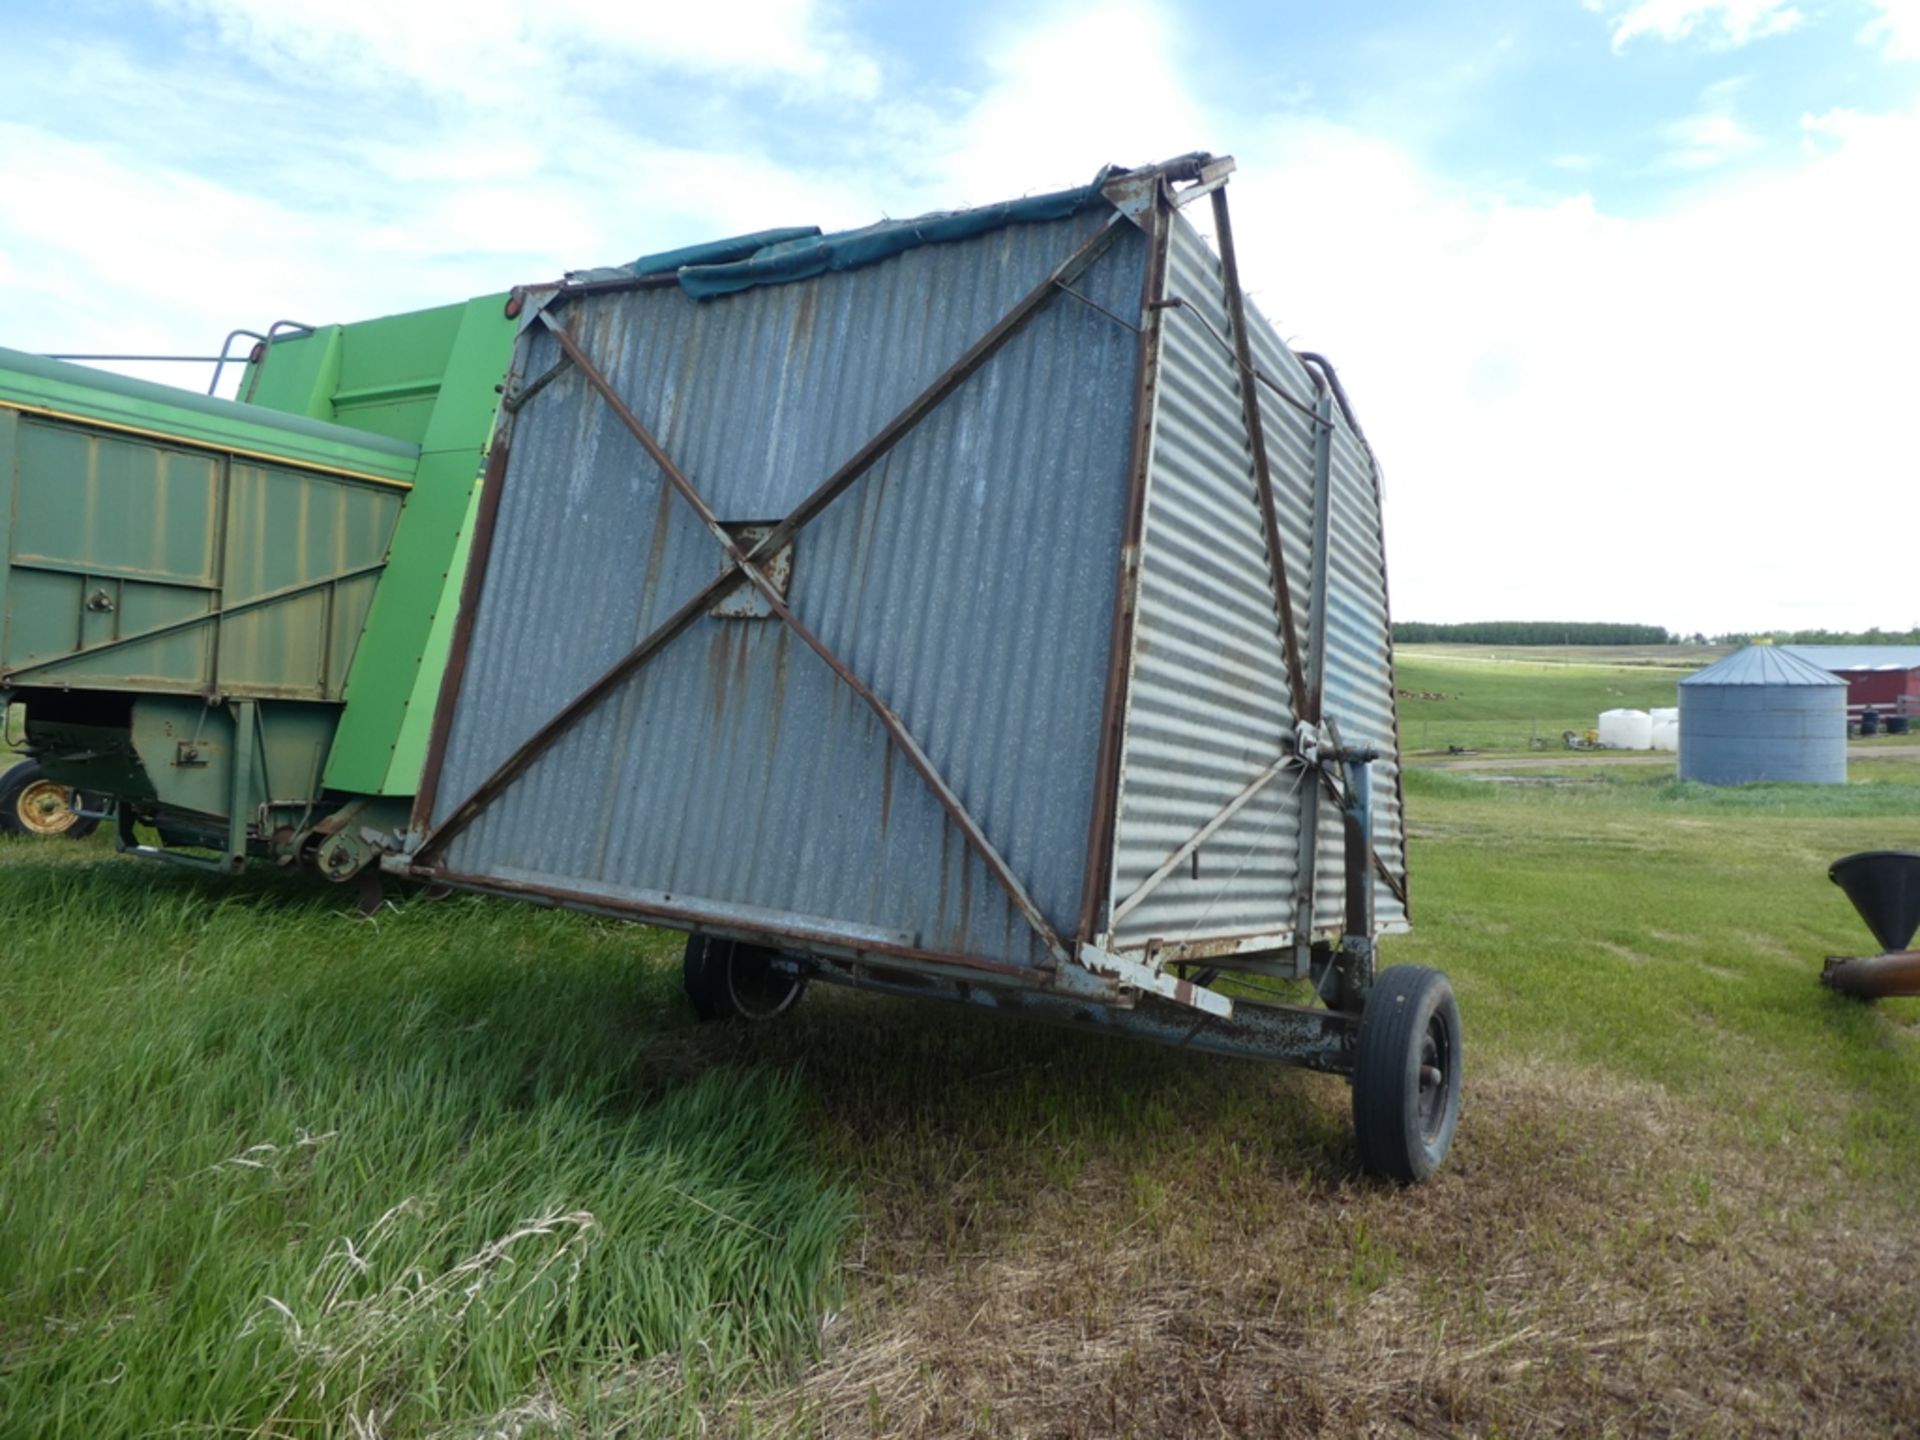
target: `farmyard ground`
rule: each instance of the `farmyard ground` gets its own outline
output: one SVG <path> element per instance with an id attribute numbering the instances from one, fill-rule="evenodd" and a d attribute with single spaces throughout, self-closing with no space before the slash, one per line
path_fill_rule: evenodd
<path id="1" fill-rule="evenodd" d="M 1398 1193 L 1356 1175 L 1340 1081 L 818 990 L 788 1025 L 743 1034 L 697 1028 L 678 996 L 677 937 L 474 898 L 404 899 L 366 923 L 341 893 L 260 872 L 234 884 L 116 859 L 102 842 L 0 846 L 0 1155 L 0 1430 L 9 1435 L 1141 1434 L 1896 1435 L 1920 1429 L 1920 1295 L 1911 1197 L 1920 1178 L 1920 1003 L 1841 1003 L 1815 985 L 1820 957 L 1869 944 L 1824 867 L 1847 850 L 1916 844 L 1920 764 L 1864 759 L 1847 790 L 1699 791 L 1643 769 L 1497 778 L 1417 772 L 1409 780 L 1418 934 L 1387 943 L 1387 959 L 1444 965 L 1459 990 L 1467 1034 L 1467 1108 L 1453 1157 L 1432 1186 Z M 1558 716 L 1569 698 L 1536 694 L 1528 707 Z"/>

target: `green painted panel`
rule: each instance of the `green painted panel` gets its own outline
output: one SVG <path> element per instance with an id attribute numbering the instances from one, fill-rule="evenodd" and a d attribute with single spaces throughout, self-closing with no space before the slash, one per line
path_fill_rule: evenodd
<path id="1" fill-rule="evenodd" d="M 467 530 L 517 326 L 504 313 L 505 296 L 495 294 L 419 318 L 412 342 L 423 348 L 437 332 L 447 341 L 432 414 L 419 436 L 422 456 L 347 683 L 344 712 L 326 776 L 329 788 L 368 794 L 411 795 L 416 789 L 464 572 Z M 406 366 L 420 364 L 420 350 L 389 361 L 385 381 L 398 386 Z"/>
<path id="2" fill-rule="evenodd" d="M 217 592 L 210 590 L 101 579 L 78 574 L 16 568 L 7 581 L 8 631 L 6 666 L 12 669 L 69 656 L 83 645 L 131 635 L 210 610 Z M 210 667 L 212 626 L 201 624 L 121 647 L 92 658 L 72 659 L 39 673 L 52 683 L 198 692 L 203 686 Z M 87 610 L 87 599 L 105 591 L 116 607 L 110 612 Z"/>
<path id="3" fill-rule="evenodd" d="M 402 481 L 410 479 L 418 451 L 409 441 L 356 430 L 297 414 L 283 414 L 0 348 L 0 405 L 24 412 L 41 412 L 168 439 L 174 443 L 196 445 Z"/>
<path id="4" fill-rule="evenodd" d="M 452 638 L 482 490 L 476 485 L 471 494 L 468 508 L 457 539 L 454 555 L 435 610 L 424 650 L 424 657 L 407 700 L 386 783 L 387 793 L 410 795 L 416 792 L 423 770 L 441 683 L 451 650 Z"/>
<path id="5" fill-rule="evenodd" d="M 317 330 L 313 335 L 277 340 L 264 363 L 249 370 L 240 393 L 252 404 L 331 421 L 390 438 L 421 444 L 437 408 L 450 358 L 455 352 L 468 305 L 456 304 Z M 502 324 L 505 295 L 480 301 Z"/>
<path id="6" fill-rule="evenodd" d="M 21 684 L 338 699 L 377 584 L 373 575 L 355 575 L 347 584 L 316 583 L 383 563 L 406 492 L 399 487 L 175 445 L 141 435 L 8 411 L 11 536 L 4 577 L 4 638 L 0 638 L 0 668 Z M 198 615 L 207 619 L 151 637 L 145 633 Z M 215 620 L 212 613 L 261 600 L 265 602 Z"/>
<path id="7" fill-rule="evenodd" d="M 15 487 L 14 563 L 53 563 L 87 572 L 209 586 L 214 585 L 221 455 L 106 431 L 86 431 L 74 425 L 23 414 L 17 431 L 17 458 L 24 483 Z"/>
<path id="8" fill-rule="evenodd" d="M 319 326 L 311 335 L 276 340 L 263 364 L 249 364 L 240 384 L 239 397 L 251 406 L 324 421 L 334 421 L 332 398 L 338 388 L 345 327 L 340 325 Z"/>

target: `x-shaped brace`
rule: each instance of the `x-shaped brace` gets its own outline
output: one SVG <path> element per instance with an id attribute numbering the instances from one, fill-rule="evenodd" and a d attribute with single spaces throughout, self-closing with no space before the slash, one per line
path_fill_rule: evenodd
<path id="1" fill-rule="evenodd" d="M 415 864 L 424 864 L 467 828 L 496 797 L 568 730 L 720 600 L 743 584 L 754 587 L 772 612 L 872 709 L 890 738 L 922 778 L 965 839 L 1045 945 L 1056 964 L 1071 959 L 1071 951 L 896 713 L 791 610 L 762 567 L 1008 342 L 1060 289 L 1069 286 L 1107 250 L 1129 219 L 1118 210 L 851 457 L 750 548 L 744 551 L 688 478 L 566 328 L 544 309 L 538 316 L 564 354 L 637 441 L 725 553 L 727 567 L 535 731 L 427 835 L 416 853 Z"/>

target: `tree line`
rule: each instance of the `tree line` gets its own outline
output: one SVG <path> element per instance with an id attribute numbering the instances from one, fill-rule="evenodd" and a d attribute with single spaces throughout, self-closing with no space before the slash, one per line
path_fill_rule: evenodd
<path id="1" fill-rule="evenodd" d="M 1920 626 L 1905 630 L 1887 631 L 1876 627 L 1862 631 L 1838 631 L 1817 629 L 1766 631 L 1747 633 L 1732 633 L 1715 637 L 1712 643 L 1737 645 L 1759 640 L 1769 640 L 1774 644 L 1893 645 L 1920 645 Z"/>
<path id="2" fill-rule="evenodd" d="M 1407 644 L 1446 643 L 1535 646 L 1554 645 L 1652 645 L 1676 643 L 1677 638 L 1660 626 L 1595 622 L 1500 621 L 1447 624 L 1405 621 L 1394 624 L 1393 631 L 1396 641 Z"/>

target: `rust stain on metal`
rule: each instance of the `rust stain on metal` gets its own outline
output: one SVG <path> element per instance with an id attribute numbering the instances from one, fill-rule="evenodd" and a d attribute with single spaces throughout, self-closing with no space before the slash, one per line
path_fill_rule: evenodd
<path id="1" fill-rule="evenodd" d="M 726 626 L 711 627 L 708 643 L 707 665 L 710 708 L 716 725 L 726 713 L 727 706 L 729 662 L 734 633 Z"/>
<path id="2" fill-rule="evenodd" d="M 888 831 L 890 825 L 893 796 L 894 765 L 895 749 L 889 742 L 883 751 L 882 772 L 882 788 L 880 814 L 880 828 L 883 835 Z"/>
<path id="3" fill-rule="evenodd" d="M 658 590 L 667 552 L 673 511 L 671 494 L 664 485 L 659 492 L 653 524 L 653 531 L 648 553 L 639 614 L 639 623 L 644 626 L 652 623 L 658 599 Z"/>

